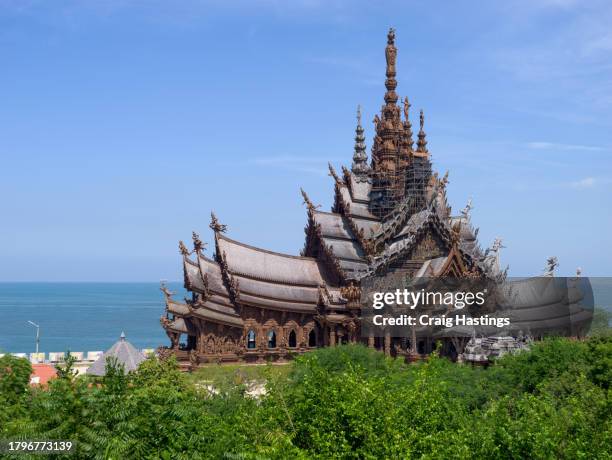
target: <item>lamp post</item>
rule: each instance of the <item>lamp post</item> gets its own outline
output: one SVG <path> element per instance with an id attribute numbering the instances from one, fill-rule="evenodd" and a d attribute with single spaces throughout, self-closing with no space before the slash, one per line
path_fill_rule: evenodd
<path id="1" fill-rule="evenodd" d="M 39 345 L 39 341 L 40 333 L 39 335 L 40 328 L 41 327 L 37 324 L 33 322 L 28 320 L 28 323 L 35 327 L 36 327 L 36 358 L 38 361 Z"/>

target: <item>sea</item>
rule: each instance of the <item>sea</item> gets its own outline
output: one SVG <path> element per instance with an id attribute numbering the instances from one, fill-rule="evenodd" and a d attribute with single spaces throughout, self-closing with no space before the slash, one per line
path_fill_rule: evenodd
<path id="1" fill-rule="evenodd" d="M 159 283 L 147 283 L 0 283 L 0 353 L 30 353 L 35 351 L 36 328 L 29 321 L 39 325 L 40 337 L 39 351 L 46 353 L 72 351 L 103 351 L 111 347 L 123 331 L 131 343 L 139 349 L 156 347 L 170 344 L 158 320 L 164 313 L 164 302 Z M 612 313 L 612 278 L 591 278 L 595 303 Z M 174 298 L 181 300 L 188 295 L 180 282 L 168 283 L 168 288 L 175 293 Z"/>
<path id="2" fill-rule="evenodd" d="M 9 352 L 31 353 L 35 351 L 36 329 L 29 321 L 38 325 L 40 333 L 39 352 L 92 351 L 108 350 L 124 331 L 128 341 L 138 349 L 151 348 L 169 344 L 169 340 L 160 324 L 160 318 L 164 313 L 164 299 L 158 283 L 0 283 L 0 353 Z M 168 283 L 168 288 L 177 294 L 173 298 L 182 299 L 188 295 L 180 283 Z"/>

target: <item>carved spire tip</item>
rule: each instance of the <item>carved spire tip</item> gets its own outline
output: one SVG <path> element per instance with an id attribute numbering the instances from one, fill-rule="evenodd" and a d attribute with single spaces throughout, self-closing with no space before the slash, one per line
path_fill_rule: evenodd
<path id="1" fill-rule="evenodd" d="M 337 184 L 341 184 L 341 181 L 334 168 L 331 163 L 332 162 L 328 162 L 329 174 L 331 176 L 332 176 Z"/>
<path id="2" fill-rule="evenodd" d="M 215 233 L 219 232 L 224 233 L 227 229 L 227 225 L 221 224 L 219 222 L 214 212 L 212 210 L 211 212 L 211 222 L 209 226 Z"/>
<path id="3" fill-rule="evenodd" d="M 206 247 L 207 243 L 205 243 L 200 239 L 199 234 L 194 231 L 192 233 L 193 244 L 194 246 L 194 251 L 197 255 L 199 252 L 207 248 Z"/>
<path id="4" fill-rule="evenodd" d="M 181 255 L 186 256 L 190 255 L 190 251 L 187 248 L 182 240 L 180 240 L 179 243 L 179 250 L 181 254 Z"/>
<path id="5" fill-rule="evenodd" d="M 427 146 L 426 134 L 424 130 L 424 112 L 421 108 L 420 113 L 420 129 L 418 135 L 417 148 L 417 152 L 428 153 Z"/>
<path id="6" fill-rule="evenodd" d="M 306 192 L 300 186 L 300 189 L 302 196 L 304 200 L 304 205 L 305 203 L 310 213 L 320 207 L 320 205 L 315 206 L 310 199 Z"/>

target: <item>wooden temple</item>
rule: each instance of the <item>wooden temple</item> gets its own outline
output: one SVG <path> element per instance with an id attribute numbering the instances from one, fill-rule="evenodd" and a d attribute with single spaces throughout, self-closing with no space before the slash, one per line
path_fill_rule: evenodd
<path id="1" fill-rule="evenodd" d="M 211 259 L 203 254 L 203 244 L 197 234 L 193 233 L 193 250 L 180 241 L 179 246 L 183 260 L 184 284 L 192 298 L 178 302 L 164 286 L 166 313 L 160 320 L 171 342 L 161 353 L 174 353 L 187 369 L 209 362 L 260 362 L 285 359 L 312 349 L 344 343 L 362 342 L 393 355 L 417 350 L 407 339 L 360 337 L 361 281 L 369 276 L 382 277 L 400 271 L 409 276 L 446 277 L 482 276 L 502 277 L 498 262 L 499 240 L 485 253 L 478 247 L 477 234 L 470 222 L 471 203 L 458 215 L 452 215 L 446 199 L 447 173 L 442 177 L 432 171 L 422 111 L 415 143 L 409 113 L 410 106 L 407 97 L 400 101 L 397 93 L 395 31 L 390 29 L 386 48 L 386 91 L 381 112 L 374 117 L 375 133 L 369 162 L 359 108 L 352 165 L 338 173 L 329 165 L 334 187 L 334 203 L 330 213 L 319 210 L 302 189 L 302 196 L 307 209 L 306 242 L 300 256 L 281 254 L 245 244 L 227 237 L 227 228 L 212 214 L 211 228 L 214 233 L 215 251 Z M 431 352 L 431 341 L 424 337 L 419 352 Z"/>

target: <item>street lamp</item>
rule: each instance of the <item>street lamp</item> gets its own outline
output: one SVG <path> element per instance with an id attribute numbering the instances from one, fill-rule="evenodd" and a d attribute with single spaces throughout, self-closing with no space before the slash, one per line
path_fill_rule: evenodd
<path id="1" fill-rule="evenodd" d="M 28 323 L 35 327 L 36 327 L 36 359 L 38 359 L 39 345 L 39 341 L 40 333 L 39 335 L 40 328 L 41 327 L 37 324 L 33 322 L 28 320 Z"/>

